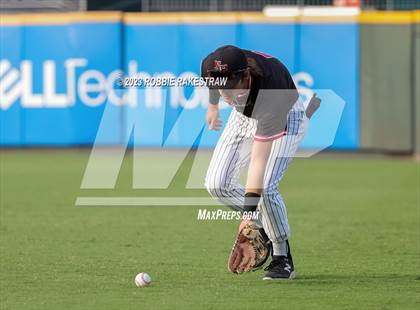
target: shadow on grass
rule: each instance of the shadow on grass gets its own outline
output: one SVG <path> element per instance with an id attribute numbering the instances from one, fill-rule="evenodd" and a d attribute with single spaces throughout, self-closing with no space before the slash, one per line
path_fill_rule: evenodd
<path id="1" fill-rule="evenodd" d="M 298 274 L 296 278 L 292 280 L 268 281 L 264 282 L 271 283 L 287 283 L 299 285 L 300 284 L 306 285 L 309 284 L 336 284 L 343 283 L 341 284 L 358 283 L 366 283 L 391 282 L 405 282 L 403 283 L 412 282 L 416 282 L 420 281 L 420 276 L 416 275 L 409 275 L 387 274 L 376 274 L 372 275 L 364 274 L 344 275 L 332 274 L 320 274 L 302 275 Z"/>

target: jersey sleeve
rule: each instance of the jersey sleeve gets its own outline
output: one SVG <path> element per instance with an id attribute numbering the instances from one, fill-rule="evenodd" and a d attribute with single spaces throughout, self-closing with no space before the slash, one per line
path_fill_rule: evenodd
<path id="1" fill-rule="evenodd" d="M 258 120 L 257 130 L 253 140 L 264 142 L 272 141 L 282 137 L 287 133 L 285 125 L 281 125 L 286 121 L 282 122 L 270 115 Z"/>
<path id="2" fill-rule="evenodd" d="M 209 103 L 215 105 L 219 103 L 220 95 L 219 91 L 216 89 L 209 89 Z"/>
<path id="3" fill-rule="evenodd" d="M 271 89 L 260 90 L 257 98 L 258 102 L 253 112 L 253 116 L 257 121 L 257 128 L 254 140 L 263 142 L 272 141 L 280 138 L 287 134 L 287 120 L 288 114 L 294 104 L 298 98 L 297 90 Z"/>

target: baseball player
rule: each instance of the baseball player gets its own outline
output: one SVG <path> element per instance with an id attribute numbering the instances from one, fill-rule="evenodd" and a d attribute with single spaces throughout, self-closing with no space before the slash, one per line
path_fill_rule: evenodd
<path id="1" fill-rule="evenodd" d="M 244 217 L 239 226 L 238 235 L 230 255 L 228 267 L 231 272 L 240 273 L 260 268 L 272 253 L 271 263 L 265 268 L 267 272 L 263 279 L 292 279 L 295 275 L 294 266 L 289 243 L 290 231 L 285 204 L 278 190 L 278 185 L 289 165 L 307 129 L 309 118 L 319 105 L 320 101 L 316 96 L 312 98 L 306 112 L 299 96 L 289 71 L 277 58 L 261 53 L 242 49 L 228 44 L 217 49 L 206 57 L 201 63 L 201 75 L 206 79 L 210 97 L 206 119 L 211 130 L 219 130 L 222 125 L 219 115 L 218 103 L 220 99 L 233 106 L 229 119 L 215 148 L 205 179 L 205 185 L 210 195 L 235 210 L 251 212 L 259 211 L 258 221 Z M 240 170 L 248 165 L 246 185 L 242 186 L 239 182 Z M 223 86 L 213 82 L 217 79 L 226 81 Z"/>

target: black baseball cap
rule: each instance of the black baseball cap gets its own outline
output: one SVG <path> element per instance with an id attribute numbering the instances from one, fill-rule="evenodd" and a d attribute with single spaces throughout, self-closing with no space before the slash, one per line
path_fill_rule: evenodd
<path id="1" fill-rule="evenodd" d="M 247 67 L 247 59 L 245 54 L 242 49 L 232 45 L 226 45 L 217 49 L 211 53 L 203 60 L 201 68 L 201 77 L 227 78 L 226 85 L 218 86 L 206 85 L 210 88 L 217 88 L 230 89 L 236 86 L 243 76 Z"/>

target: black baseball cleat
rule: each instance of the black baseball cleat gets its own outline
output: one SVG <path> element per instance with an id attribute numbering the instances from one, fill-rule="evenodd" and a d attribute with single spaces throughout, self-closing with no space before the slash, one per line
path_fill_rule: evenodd
<path id="1" fill-rule="evenodd" d="M 268 271 L 264 277 L 263 280 L 284 280 L 293 279 L 295 276 L 294 268 L 293 265 L 286 256 L 280 256 L 273 258 L 272 262 L 264 269 L 264 270 Z"/>
<path id="2" fill-rule="evenodd" d="M 295 278 L 296 274 L 294 270 L 294 266 L 292 257 L 288 241 L 287 241 L 288 252 L 287 256 L 273 256 L 272 262 L 263 270 L 268 271 L 262 280 L 286 280 Z"/>

